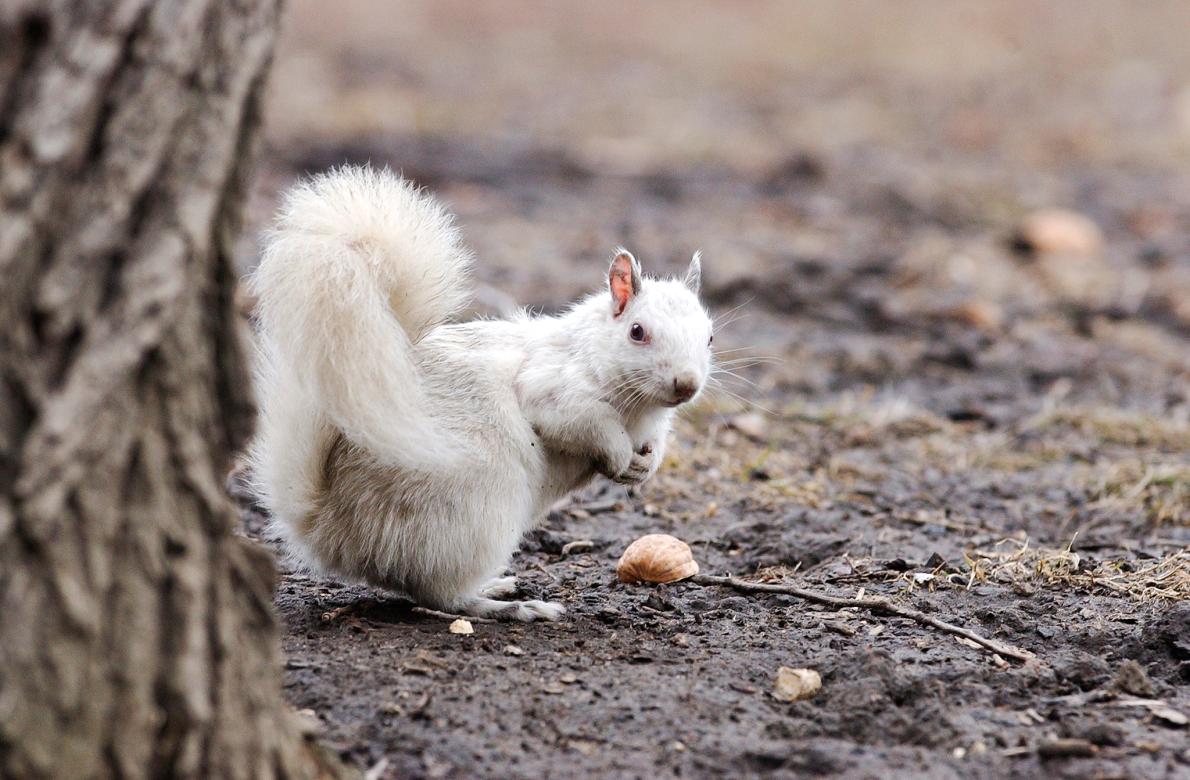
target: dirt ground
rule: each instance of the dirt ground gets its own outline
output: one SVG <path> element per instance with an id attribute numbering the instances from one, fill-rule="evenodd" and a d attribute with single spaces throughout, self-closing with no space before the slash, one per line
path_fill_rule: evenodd
<path id="1" fill-rule="evenodd" d="M 701 246 L 707 303 L 720 319 L 714 340 L 731 375 L 682 419 L 661 473 L 635 496 L 603 480 L 556 509 L 511 563 L 526 597 L 561 601 L 570 611 L 558 624 L 475 624 L 474 635 L 457 635 L 396 597 L 283 569 L 276 600 L 286 625 L 287 695 L 325 742 L 371 777 L 1190 777 L 1190 166 L 1190 9 L 1183 4 L 1067 3 L 766 3 L 344 3 L 293 2 L 274 75 L 264 155 L 242 254 L 247 268 L 278 190 L 302 174 L 346 161 L 391 165 L 436 191 L 454 208 L 479 259 L 477 312 L 497 313 L 519 303 L 550 310 L 601 281 L 611 248 L 623 242 L 655 273 L 673 273 Z M 654 531 L 688 540 L 704 572 L 801 585 L 841 596 L 876 594 L 1036 654 L 1024 665 L 907 620 L 698 585 L 626 586 L 615 581 L 614 563 L 630 540 Z M 1036 208 L 1070 208 L 1096 223 L 1065 250 L 1023 242 L 1019 227 Z M 818 669 L 823 690 L 811 700 L 785 704 L 770 695 L 779 666 Z M 246 532 L 271 544 L 249 497 L 241 495 Z"/>

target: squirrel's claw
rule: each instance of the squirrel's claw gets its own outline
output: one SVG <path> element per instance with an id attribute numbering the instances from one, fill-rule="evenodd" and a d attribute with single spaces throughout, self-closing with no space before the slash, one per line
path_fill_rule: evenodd
<path id="1" fill-rule="evenodd" d="M 627 468 L 622 472 L 612 477 L 615 482 L 627 485 L 633 485 L 642 483 L 652 476 L 656 469 L 656 464 L 652 446 L 647 443 L 634 453 Z"/>

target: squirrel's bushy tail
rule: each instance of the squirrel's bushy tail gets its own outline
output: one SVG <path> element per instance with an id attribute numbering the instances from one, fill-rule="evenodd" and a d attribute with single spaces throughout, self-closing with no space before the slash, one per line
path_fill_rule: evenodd
<path id="1" fill-rule="evenodd" d="M 390 171 L 348 166 L 318 176 L 288 192 L 250 286 L 258 301 L 256 311 L 262 351 L 259 374 L 262 417 L 254 458 L 266 491 L 283 509 L 285 494 L 307 493 L 318 481 L 327 442 L 336 430 L 386 464 L 436 470 L 458 454 L 446 431 L 434 424 L 411 346 L 467 303 L 470 257 L 449 214 L 436 202 Z M 307 502 L 292 494 L 294 511 Z"/>

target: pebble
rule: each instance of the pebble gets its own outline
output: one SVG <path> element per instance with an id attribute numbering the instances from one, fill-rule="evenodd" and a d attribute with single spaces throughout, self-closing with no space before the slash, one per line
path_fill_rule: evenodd
<path id="1" fill-rule="evenodd" d="M 1103 246 L 1103 235 L 1098 225 L 1088 217 L 1072 210 L 1051 208 L 1034 211 L 1022 221 L 1018 234 L 1019 241 L 1028 250 L 1037 254 L 1054 254 L 1087 256 L 1099 253 Z"/>
<path id="2" fill-rule="evenodd" d="M 780 701 L 791 702 L 812 698 L 820 691 L 822 683 L 820 674 L 812 669 L 795 669 L 787 667 L 779 667 L 771 696 Z"/>
<path id="3" fill-rule="evenodd" d="M 1159 707 L 1152 710 L 1152 715 L 1157 719 L 1165 722 L 1166 724 L 1177 727 L 1184 727 L 1190 724 L 1190 719 L 1184 714 L 1169 707 Z"/>
<path id="4" fill-rule="evenodd" d="M 1157 694 L 1154 685 L 1141 665 L 1133 660 L 1129 659 L 1122 662 L 1117 669 L 1113 682 L 1116 688 L 1136 696 L 1144 698 L 1151 698 Z"/>
<path id="5" fill-rule="evenodd" d="M 474 633 L 474 629 L 472 623 L 468 620 L 460 618 L 449 624 L 449 633 L 456 634 L 468 635 Z"/>
<path id="6" fill-rule="evenodd" d="M 766 438 L 770 427 L 764 416 L 756 412 L 751 412 L 734 415 L 728 423 L 734 429 L 755 440 L 762 441 Z"/>

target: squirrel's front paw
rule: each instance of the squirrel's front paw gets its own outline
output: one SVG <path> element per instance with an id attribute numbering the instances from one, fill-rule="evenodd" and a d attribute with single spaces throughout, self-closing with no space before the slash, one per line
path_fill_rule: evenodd
<path id="1" fill-rule="evenodd" d="M 647 442 L 634 452 L 627 467 L 620 473 L 613 477 L 614 481 L 625 485 L 639 484 L 647 480 L 656 471 L 657 461 L 654 449 L 651 444 Z"/>
<path id="2" fill-rule="evenodd" d="M 617 446 L 609 449 L 596 458 L 595 467 L 598 472 L 613 480 L 620 481 L 620 476 L 628 471 L 632 466 L 637 456 L 633 451 L 632 445 L 626 434 L 623 438 L 623 446 Z"/>

